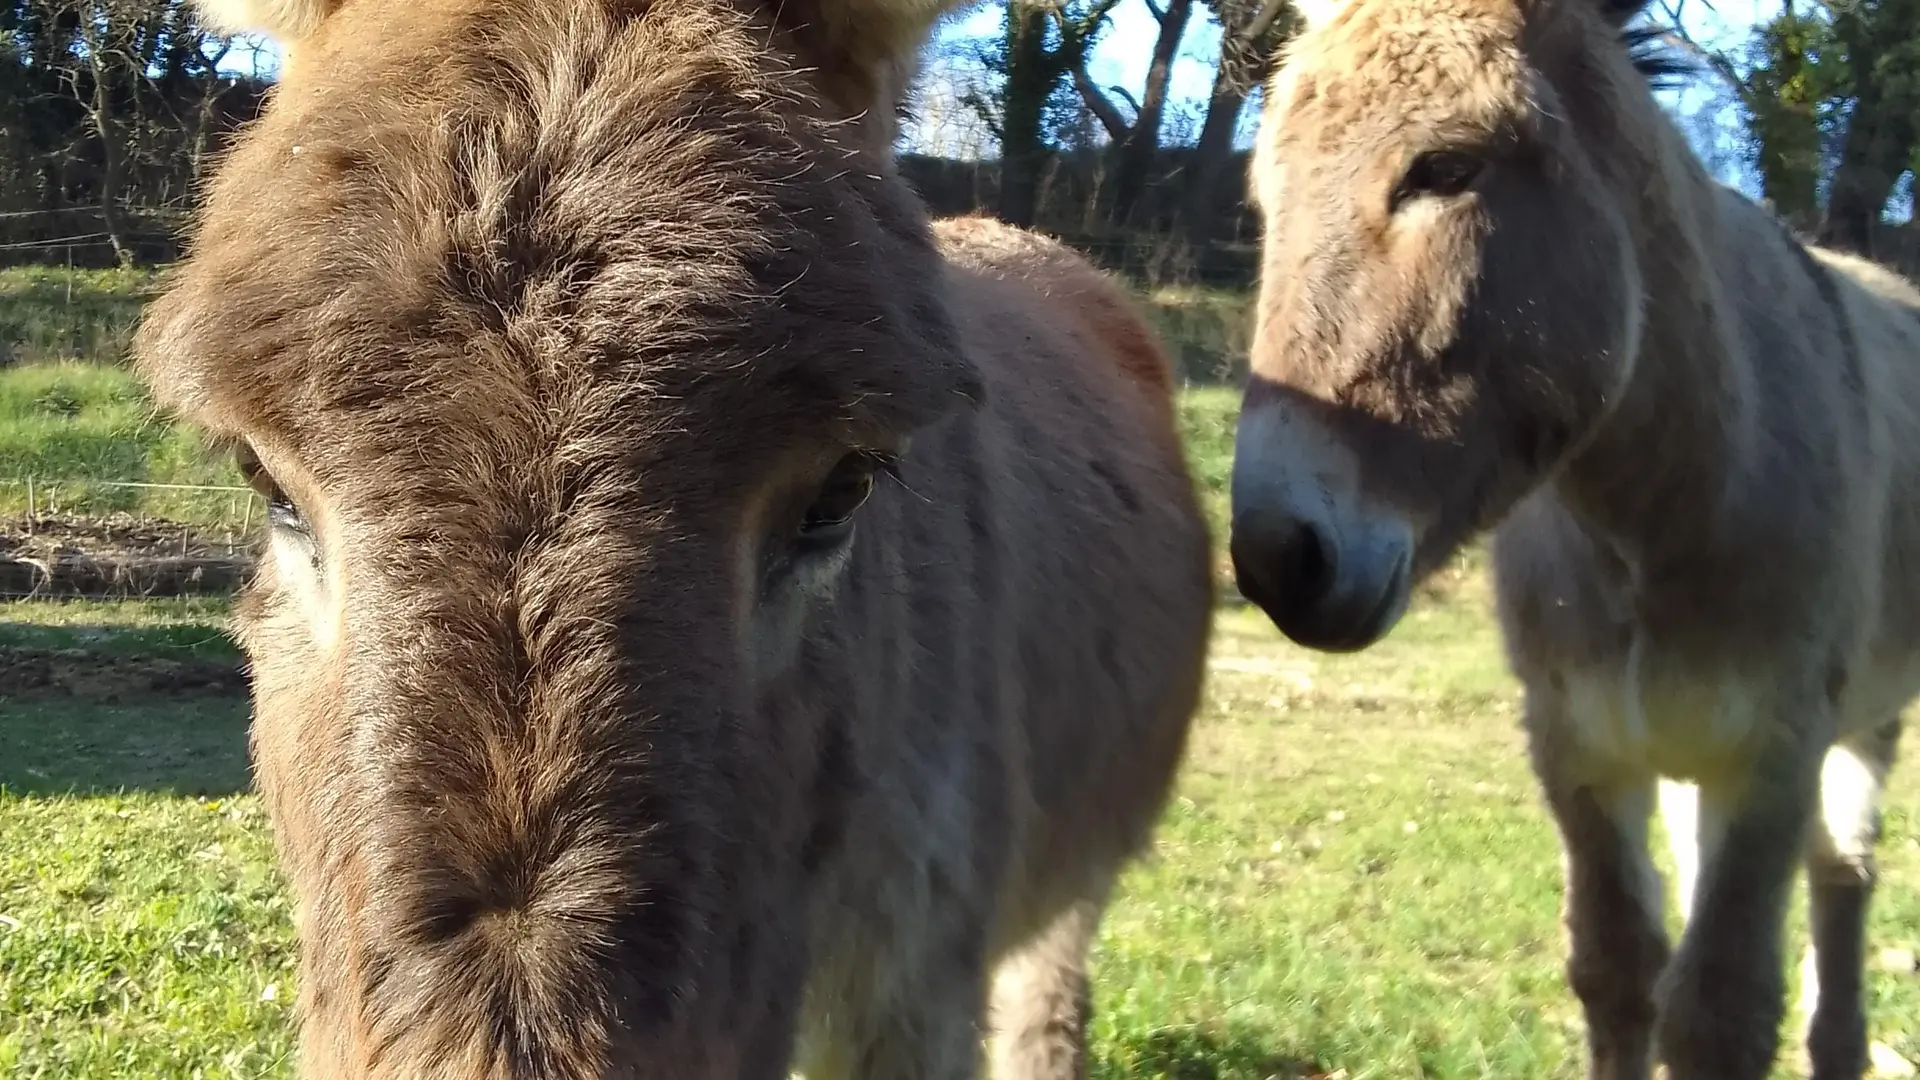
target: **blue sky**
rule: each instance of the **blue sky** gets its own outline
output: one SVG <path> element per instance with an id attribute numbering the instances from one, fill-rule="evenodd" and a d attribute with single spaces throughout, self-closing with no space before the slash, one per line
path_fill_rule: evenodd
<path id="1" fill-rule="evenodd" d="M 1102 86 L 1120 85 L 1137 97 L 1143 86 L 1158 25 L 1143 0 L 1124 0 L 1113 12 L 1111 28 L 1097 45 L 1090 63 L 1091 76 Z M 1186 124 L 1196 129 L 1210 85 L 1213 63 L 1219 52 L 1220 28 L 1201 10 L 1189 25 L 1174 71 L 1168 123 L 1170 130 Z M 1656 12 L 1676 7 L 1689 34 L 1701 44 L 1718 47 L 1737 46 L 1756 23 L 1779 12 L 1781 0 L 1668 0 L 1654 4 Z M 1742 184 L 1746 179 L 1737 157 L 1737 118 L 1726 101 L 1714 101 L 1713 86 L 1705 84 L 1665 95 L 1678 112 L 1687 115 L 1703 114 L 1714 123 L 1698 122 L 1688 125 L 1697 145 L 1725 180 Z M 969 124 L 956 105 L 922 100 L 922 131 L 909 131 L 907 141 L 917 149 L 963 156 L 986 149 L 981 131 L 955 132 Z M 945 23 L 937 37 L 949 40 L 992 34 L 999 26 L 1001 4 L 985 1 Z M 1255 119 L 1251 109 L 1241 122 L 1240 142 L 1244 146 L 1251 138 Z M 1168 130 L 1169 137 L 1178 138 L 1178 131 Z"/>
<path id="2" fill-rule="evenodd" d="M 1137 97 L 1145 82 L 1146 68 L 1159 26 L 1143 0 L 1123 0 L 1112 14 L 1112 25 L 1095 50 L 1089 66 L 1092 77 L 1102 86 L 1122 86 Z M 1190 24 L 1175 64 L 1167 133 L 1174 140 L 1198 130 L 1219 46 L 1220 28 L 1201 11 Z M 1710 86 L 1695 86 L 1668 97 L 1677 112 L 1711 121 L 1688 124 L 1697 146 L 1725 180 L 1741 184 L 1746 180 L 1736 159 L 1737 120 L 1726 101 L 1716 102 Z M 1677 3 L 1688 32 L 1700 43 L 1724 47 L 1738 44 L 1755 23 L 1778 13 L 1781 0 L 1665 0 L 1669 7 Z M 922 130 L 909 132 L 909 142 L 924 151 L 964 156 L 987 149 L 977 123 L 950 97 L 944 102 L 922 99 Z M 993 33 L 998 27 L 1001 4 L 986 0 L 944 23 L 937 36 L 948 41 Z M 243 44 L 231 53 L 222 67 L 243 71 L 258 67 L 264 74 L 277 66 L 277 51 L 266 45 L 255 51 Z M 1241 143 L 1251 138 L 1254 121 L 1251 111 L 1242 119 Z"/>
<path id="3" fill-rule="evenodd" d="M 1097 48 L 1091 68 L 1095 78 L 1105 83 L 1120 83 L 1136 93 L 1144 83 L 1147 64 L 1159 26 L 1142 0 L 1126 0 L 1114 11 L 1113 26 Z M 1704 44 L 1736 41 L 1759 21 L 1780 11 L 1780 0 L 1684 0 L 1678 6 L 1687 31 Z M 1188 29 L 1174 77 L 1174 95 L 1203 101 L 1210 83 L 1212 60 L 1217 56 L 1221 30 L 1210 18 L 1196 18 Z M 964 19 L 948 24 L 943 33 L 978 33 L 991 31 L 997 24 L 998 5 L 983 4 Z"/>

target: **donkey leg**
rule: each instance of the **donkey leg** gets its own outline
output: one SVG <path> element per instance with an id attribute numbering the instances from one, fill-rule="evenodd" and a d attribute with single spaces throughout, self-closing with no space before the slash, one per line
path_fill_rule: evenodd
<path id="1" fill-rule="evenodd" d="M 1660 784 L 1660 807 L 1675 868 L 1673 892 L 1683 919 L 1691 922 L 1698 885 L 1700 867 L 1714 858 L 1725 830 L 1724 808 L 1712 800 L 1702 801 L 1699 788 L 1693 784 L 1663 779 Z"/>
<path id="2" fill-rule="evenodd" d="M 992 1001 L 992 1055 L 994 1080 L 1082 1080 L 1087 1074 L 1086 1027 L 1090 1012 L 1090 995 L 1086 970 L 1087 955 L 1098 925 L 1103 903 L 1090 899 L 1071 906 L 1029 944 L 1003 961 L 995 977 Z"/>
<path id="3" fill-rule="evenodd" d="M 981 1021 L 987 1004 L 984 935 L 941 935 L 924 944 L 911 972 L 853 965 L 841 970 L 837 981 L 810 1003 L 810 1029 L 797 1054 L 800 1075 L 809 1080 L 981 1080 L 983 1066 Z"/>
<path id="4" fill-rule="evenodd" d="M 984 1002 L 981 992 L 985 981 L 954 974 L 950 982 L 924 984 L 916 988 L 916 1001 L 898 1001 L 883 1015 L 851 1025 L 806 1059 L 802 1071 L 807 1080 L 922 1080 L 979 1080 L 982 1074 L 980 1015 Z"/>
<path id="5" fill-rule="evenodd" d="M 1561 833 L 1565 862 L 1565 919 L 1569 934 L 1568 979 L 1583 1005 L 1588 1028 L 1592 1080 L 1644 1080 L 1650 1073 L 1653 1028 L 1656 1016 L 1654 989 L 1669 952 L 1662 914 L 1660 883 L 1648 852 L 1648 825 L 1654 803 L 1651 780 L 1608 789 L 1556 784 L 1549 774 L 1545 784 L 1547 798 Z"/>
<path id="6" fill-rule="evenodd" d="M 1880 727 L 1839 741 L 1827 754 L 1821 775 L 1821 814 L 1808 839 L 1806 862 L 1808 875 L 1811 940 L 1802 970 L 1802 1003 L 1807 1023 L 1805 1039 L 1813 1080 L 1859 1080 L 1869 1063 L 1864 996 L 1865 935 L 1868 910 L 1877 876 L 1874 853 L 1880 830 L 1879 798 L 1896 752 L 1902 724 L 1897 716 Z"/>
<path id="7" fill-rule="evenodd" d="M 1704 842 L 1691 919 L 1673 961 L 1661 981 L 1658 1047 L 1673 1080 L 1762 1080 L 1771 1070 L 1779 1045 L 1779 1026 L 1784 1014 L 1783 923 L 1815 797 L 1821 755 L 1806 742 L 1783 730 L 1738 780 L 1702 783 L 1699 790 L 1701 820 L 1713 817 L 1715 835 Z"/>

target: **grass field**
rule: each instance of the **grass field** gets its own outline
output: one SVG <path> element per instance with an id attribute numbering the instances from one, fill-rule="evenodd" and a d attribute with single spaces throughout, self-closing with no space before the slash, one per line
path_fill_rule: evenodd
<path id="1" fill-rule="evenodd" d="M 156 272 L 147 269 L 73 270 L 57 267 L 0 267 L 0 366 L 69 358 L 83 358 L 103 362 L 121 361 L 142 305 L 156 288 Z"/>
<path id="2" fill-rule="evenodd" d="M 77 361 L 45 361 L 0 368 L 0 516 L 24 513 L 30 497 L 39 513 L 129 513 L 212 525 L 235 518 L 241 496 L 231 492 L 205 492 L 116 486 L 113 482 L 234 487 L 241 482 L 230 461 L 210 455 L 199 432 L 159 415 L 137 381 L 122 367 Z"/>
<path id="3" fill-rule="evenodd" d="M 1097 957 L 1097 1076 L 1253 1080 L 1275 1077 L 1579 1077 L 1579 1014 L 1561 979 L 1557 847 L 1524 767 L 1513 699 L 1485 613 L 1484 579 L 1471 568 L 1429 593 L 1390 640 L 1358 657 L 1321 657 L 1289 647 L 1251 610 L 1222 611 L 1207 700 L 1185 773 L 1150 860 L 1132 871 L 1107 923 Z M 287 1077 L 292 953 L 286 901 L 273 870 L 263 812 L 247 785 L 244 700 L 234 696 L 163 696 L 110 703 L 114 683 L 94 681 L 95 696 L 0 700 L 0 1075 L 40 1078 Z M 227 650 L 219 603 L 0 605 L 0 644 L 83 645 L 106 654 L 209 658 Z M 1920 799 L 1902 772 L 1895 778 L 1874 947 L 1912 949 L 1920 940 Z M 1875 1038 L 1920 1058 L 1920 978 L 1877 968 L 1872 977 Z"/>
<path id="4" fill-rule="evenodd" d="M 158 288 L 158 277 L 153 270 L 72 270 L 56 267 L 0 267 L 0 367 L 74 359 L 115 363 L 123 360 L 142 305 Z M 1169 285 L 1137 288 L 1137 298 L 1168 342 L 1185 377 L 1197 381 L 1229 381 L 1242 370 L 1251 326 L 1249 294 L 1244 291 L 1198 286 Z"/>
<path id="5" fill-rule="evenodd" d="M 224 489 L 205 492 L 113 486 L 113 481 L 237 488 L 243 483 L 229 459 L 212 455 L 198 431 L 157 414 L 134 378 L 122 368 L 74 361 L 59 361 L 0 368 L 0 516 L 24 513 L 29 496 L 26 478 L 37 478 L 32 496 L 39 513 L 129 513 L 211 526 L 237 523 L 247 495 Z M 1197 387 L 1182 395 L 1180 415 L 1209 513 L 1216 526 L 1224 523 L 1225 500 L 1238 395 L 1228 387 Z"/>
<path id="6" fill-rule="evenodd" d="M 1563 1075 L 1570 1031 L 1557 982 L 1552 840 L 1536 816 L 1506 714 L 1511 702 L 1469 580 L 1422 610 L 1379 653 L 1333 662 L 1288 649 L 1250 612 L 1223 613 L 1211 688 L 1190 765 L 1153 860 L 1135 872 L 1109 923 L 1099 960 L 1101 1076 L 1261 1077 L 1346 1068 L 1351 1076 Z M 284 1076 L 290 937 L 257 802 L 246 790 L 241 701 L 199 699 L 120 705 L 68 700 L 10 705 L 0 818 L 0 913 L 18 922 L 0 936 L 0 1016 L 17 1018 L 0 1039 L 0 1063 L 24 1076 Z M 0 606 L 6 642 L 66 646 L 84 631 L 96 648 L 204 655 L 219 648 L 217 604 Z"/>
<path id="7" fill-rule="evenodd" d="M 1251 609 L 1221 611 L 1206 700 L 1186 768 L 1150 859 L 1131 871 L 1096 953 L 1096 1076 L 1193 1080 L 1292 1078 L 1577 1078 L 1583 1073 L 1579 1013 L 1562 979 L 1557 844 L 1527 771 L 1477 558 L 1468 558 L 1428 591 L 1389 640 L 1359 656 L 1327 657 L 1290 647 Z M 233 664 L 224 601 L 0 603 L 0 1076 L 28 1078 L 204 1080 L 290 1076 L 293 936 L 260 802 L 249 790 L 243 695 L 196 687 L 178 671 Z M 193 433 L 159 422 L 123 371 L 14 347 L 29 362 L 0 367 L 0 515 L 19 508 L 3 480 L 26 475 L 232 484 L 230 465 L 207 457 Z M 1904 966 L 1876 965 L 1871 981 L 1875 1039 L 1920 1059 L 1920 982 L 1910 956 L 1920 945 L 1920 791 L 1897 771 L 1883 846 L 1884 882 L 1871 928 L 1875 949 L 1909 950 Z M 1183 397 L 1182 420 L 1210 514 L 1222 523 L 1235 405 L 1231 391 L 1201 388 Z M 52 491 L 64 511 L 113 509 L 194 519 L 228 512 L 163 492 L 83 487 Z M 1234 301 L 1198 293 L 1179 301 L 1194 351 L 1227 349 Z M 63 295 L 40 287 L 31 305 L 0 304 L 0 342 L 47 311 L 68 312 Z M 113 325 L 119 292 L 105 288 L 98 325 Z M 32 674 L 6 658 L 39 656 Z M 0 275 L 0 298 L 19 280 Z"/>

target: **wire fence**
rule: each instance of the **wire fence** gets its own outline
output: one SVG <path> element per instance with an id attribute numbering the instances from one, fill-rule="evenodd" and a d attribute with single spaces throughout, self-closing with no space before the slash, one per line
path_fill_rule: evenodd
<path id="1" fill-rule="evenodd" d="M 257 526 L 264 521 L 262 500 L 251 488 L 80 478 L 0 477 L 0 598 L 46 600 L 229 595 L 241 586 L 254 563 Z"/>
<path id="2" fill-rule="evenodd" d="M 163 528 L 191 529 L 203 535 L 220 536 L 224 544 L 240 544 L 262 518 L 263 500 L 251 488 L 240 486 L 129 481 L 91 478 L 26 476 L 0 479 L 0 513 L 19 517 L 24 528 L 33 528 L 37 522 L 70 518 L 138 523 Z"/>

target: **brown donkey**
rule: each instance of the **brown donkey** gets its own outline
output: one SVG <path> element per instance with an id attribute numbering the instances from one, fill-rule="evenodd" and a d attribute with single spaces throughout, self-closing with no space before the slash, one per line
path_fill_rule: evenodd
<path id="1" fill-rule="evenodd" d="M 1594 1077 L 1646 1077 L 1656 1056 L 1681 1080 L 1750 1080 L 1769 1072 L 1783 1015 L 1782 921 L 1801 861 L 1812 885 L 1810 1052 L 1815 1077 L 1859 1077 L 1866 1059 L 1862 956 L 1881 784 L 1893 758 L 1901 709 L 1920 687 L 1920 297 L 1889 273 L 1802 245 L 1761 208 L 1713 182 L 1658 105 L 1648 78 L 1668 71 L 1630 0 L 1359 0 L 1305 5 L 1308 24 L 1271 83 L 1255 169 L 1267 232 L 1253 379 L 1244 404 L 1234 477 L 1232 553 L 1240 586 L 1297 642 L 1328 650 L 1364 649 L 1395 625 L 1413 584 L 1479 531 L 1493 527 L 1499 608 L 1512 665 L 1524 684 L 1533 763 L 1564 840 L 1571 983 L 1586 1008 Z M 1686 937 L 1670 953 L 1647 833 L 1659 778 L 1696 784 L 1697 806 L 1676 806 Z"/>
<path id="2" fill-rule="evenodd" d="M 140 331 L 141 367 L 165 400 L 229 441 L 272 506 L 270 553 L 237 618 L 255 678 L 257 771 L 298 907 L 302 1075 L 325 1080 L 766 1080 L 801 1066 L 812 1079 L 961 1080 L 978 1075 L 989 1025 L 1002 1080 L 1083 1075 L 1087 947 L 1118 873 L 1146 841 L 1176 771 L 1202 679 L 1212 593 L 1207 539 L 1177 438 L 1163 353 L 1122 292 L 1059 245 L 980 220 L 933 226 L 891 163 L 892 98 L 932 15 L 895 0 L 892 24 L 821 0 L 359 0 L 239 12 L 293 41 L 281 84 L 212 187 L 191 259 Z"/>

